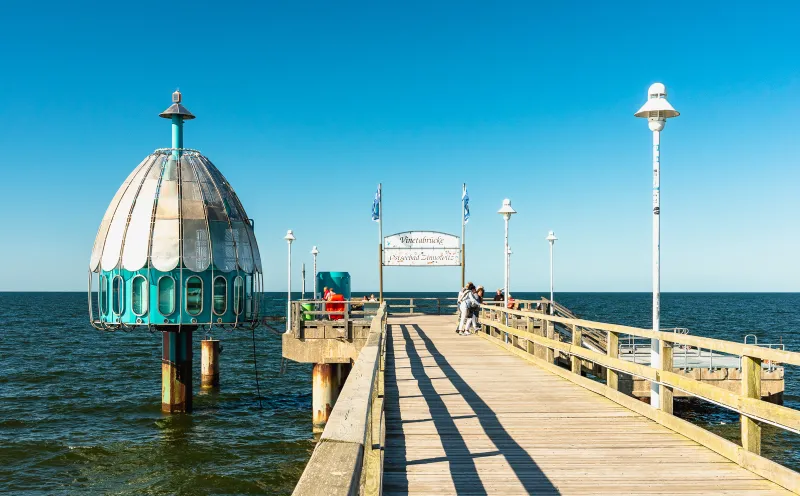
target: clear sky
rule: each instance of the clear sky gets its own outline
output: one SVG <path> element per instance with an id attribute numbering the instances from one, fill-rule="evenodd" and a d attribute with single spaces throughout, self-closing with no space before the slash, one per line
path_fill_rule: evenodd
<path id="1" fill-rule="evenodd" d="M 286 229 L 294 229 L 296 274 L 302 261 L 311 273 L 311 245 L 320 247 L 319 270 L 350 270 L 355 290 L 377 289 L 377 225 L 369 219 L 376 183 L 384 183 L 384 235 L 415 228 L 460 233 L 460 184 L 468 182 L 472 215 L 467 231 L 467 278 L 491 287 L 502 286 L 503 221 L 496 212 L 506 196 L 519 213 L 511 219 L 512 292 L 548 288 L 548 229 L 556 231 L 556 287 L 565 291 L 648 291 L 651 287 L 651 136 L 645 121 L 633 117 L 652 82 L 666 83 L 670 101 L 683 115 L 669 121 L 662 136 L 662 288 L 666 291 L 800 291 L 799 231 L 800 185 L 800 4 L 796 2 L 532 2 L 409 1 L 399 2 L 109 2 L 101 3 L 8 1 L 0 5 L 0 259 L 0 290 L 84 290 L 90 252 L 103 212 L 126 175 L 153 149 L 170 145 L 170 122 L 157 118 L 178 86 L 196 119 L 185 125 L 185 145 L 205 153 L 230 180 L 255 223 L 269 291 L 286 288 Z M 386 268 L 386 291 L 457 290 L 458 268 Z"/>

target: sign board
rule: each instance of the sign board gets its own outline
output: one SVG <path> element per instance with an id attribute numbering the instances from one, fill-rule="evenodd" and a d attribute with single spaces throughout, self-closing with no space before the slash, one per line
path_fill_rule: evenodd
<path id="1" fill-rule="evenodd" d="M 383 251 L 384 257 L 383 264 L 387 266 L 461 266 L 461 256 L 460 237 L 439 232 L 421 231 L 407 231 L 384 237 L 384 247 Z"/>

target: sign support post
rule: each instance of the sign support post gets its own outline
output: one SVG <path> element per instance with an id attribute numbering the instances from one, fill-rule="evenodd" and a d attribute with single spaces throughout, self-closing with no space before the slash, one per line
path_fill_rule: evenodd
<path id="1" fill-rule="evenodd" d="M 462 183 L 462 212 L 461 219 L 462 217 L 461 242 L 461 288 L 465 288 L 465 235 L 466 213 L 466 183 Z"/>
<path id="2" fill-rule="evenodd" d="M 378 218 L 379 232 L 379 302 L 383 303 L 383 246 L 382 223 L 382 216 L 383 212 L 382 205 L 382 184 L 379 182 L 378 189 L 379 214 Z"/>

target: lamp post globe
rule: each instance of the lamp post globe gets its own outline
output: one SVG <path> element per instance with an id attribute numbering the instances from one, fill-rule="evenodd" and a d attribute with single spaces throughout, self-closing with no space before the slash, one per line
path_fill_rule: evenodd
<path id="1" fill-rule="evenodd" d="M 497 212 L 504 217 L 505 231 L 504 254 L 504 303 L 506 310 L 508 307 L 509 281 L 509 259 L 508 254 L 509 250 L 508 245 L 508 237 L 509 221 L 512 215 L 518 213 L 512 207 L 509 199 L 504 199 L 501 207 Z M 505 333 L 505 342 L 508 343 L 508 335 Z M 508 318 L 506 313 L 506 326 L 508 323 Z"/>
<path id="2" fill-rule="evenodd" d="M 290 228 L 284 238 L 287 242 L 288 248 L 288 277 L 287 300 L 287 307 L 286 332 L 290 332 L 292 323 L 291 320 L 291 275 L 292 271 L 291 252 L 291 248 L 292 242 L 296 239 L 291 229 Z"/>
<path id="3" fill-rule="evenodd" d="M 652 208 L 653 222 L 653 241 L 652 245 L 653 257 L 652 269 L 653 275 L 653 330 L 657 332 L 660 330 L 660 189 L 660 133 L 664 129 L 667 119 L 676 117 L 681 114 L 667 101 L 667 91 L 663 83 L 654 83 L 648 89 L 646 102 L 633 116 L 647 119 L 649 128 L 653 134 L 652 157 L 653 181 L 652 189 L 653 193 L 653 204 Z M 651 339 L 651 366 L 661 369 L 662 363 L 659 340 Z M 661 386 L 652 381 L 651 386 L 651 406 L 661 409 Z"/>
<path id="4" fill-rule="evenodd" d="M 548 235 L 545 239 L 549 242 L 550 252 L 550 299 L 549 312 L 552 316 L 554 313 L 554 261 L 553 257 L 554 245 L 555 241 L 558 239 L 555 235 L 553 231 L 549 231 Z"/>

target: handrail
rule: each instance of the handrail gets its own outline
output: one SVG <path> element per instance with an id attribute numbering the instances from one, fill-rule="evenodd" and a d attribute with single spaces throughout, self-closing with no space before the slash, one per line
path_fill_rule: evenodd
<path id="1" fill-rule="evenodd" d="M 419 313 L 424 313 L 441 315 L 445 311 L 449 310 L 448 313 L 453 313 L 457 307 L 455 297 L 388 297 L 384 299 L 387 303 L 389 313 L 398 314 L 413 314 L 418 313 L 416 310 L 423 310 Z M 408 309 L 408 312 L 395 312 L 394 309 Z M 408 304 L 396 303 L 407 300 Z"/>
<path id="2" fill-rule="evenodd" d="M 744 355 L 765 360 L 772 360 L 780 363 L 796 365 L 800 366 L 800 353 L 784 351 L 711 338 L 663 331 L 656 332 L 651 330 L 615 324 L 609 324 L 582 319 L 574 319 L 552 316 L 542 313 L 489 307 L 485 307 L 490 309 L 503 311 L 511 315 L 516 315 L 522 317 L 534 316 L 538 319 L 570 325 L 576 325 L 580 327 L 586 327 L 623 334 L 627 334 L 697 347 L 740 356 Z"/>
<path id="3" fill-rule="evenodd" d="M 421 300 L 456 300 L 456 297 L 385 297 L 384 299 L 385 301 L 400 300 L 406 300 L 410 299 Z"/>
<path id="4" fill-rule="evenodd" d="M 761 476 L 794 491 L 800 491 L 800 474 L 760 456 L 761 430 L 756 421 L 765 422 L 794 433 L 800 433 L 800 411 L 761 400 L 762 359 L 800 365 L 800 353 L 778 350 L 673 332 L 655 332 L 651 330 L 585 320 L 553 316 L 540 312 L 521 311 L 481 305 L 481 336 L 525 359 L 536 363 L 556 374 L 600 394 L 665 426 L 695 440 L 744 467 Z M 683 344 L 741 356 L 742 388 L 739 394 L 673 372 L 673 343 Z M 672 415 L 672 396 L 675 389 L 738 412 L 741 417 L 741 446 L 733 443 Z M 621 359 L 618 355 L 620 334 L 660 340 L 662 363 L 658 368 Z M 619 372 L 643 378 L 660 385 L 660 406 L 656 409 L 618 391 Z M 607 347 L 603 353 L 584 348 L 581 337 L 583 328 L 606 331 Z M 606 368 L 606 384 L 581 377 L 582 361 L 591 362 Z M 572 329 L 572 343 L 556 340 L 553 330 L 556 322 Z M 534 345 L 523 349 L 503 341 L 502 335 L 513 335 Z M 555 351 L 570 356 L 571 369 L 567 370 L 557 366 L 554 359 Z M 526 331 L 505 324 L 509 315 L 525 319 Z M 547 350 L 543 358 L 536 348 Z M 540 333 L 536 333 L 536 320 L 539 324 Z"/>
<path id="5" fill-rule="evenodd" d="M 309 325 L 323 321 L 328 325 L 338 328 L 350 329 L 353 322 L 361 326 L 377 313 L 380 304 L 376 302 L 311 300 L 293 300 L 290 307 L 292 314 L 292 327 L 291 331 L 295 337 L 300 337 L 303 329 Z M 329 305 L 335 305 L 342 310 L 327 310 Z"/>
<path id="6" fill-rule="evenodd" d="M 372 321 L 368 337 L 356 360 L 331 413 L 320 440 L 292 494 L 298 496 L 325 495 L 377 495 L 381 493 L 385 423 L 383 412 L 384 372 L 386 337 L 386 304 L 382 303 Z"/>

